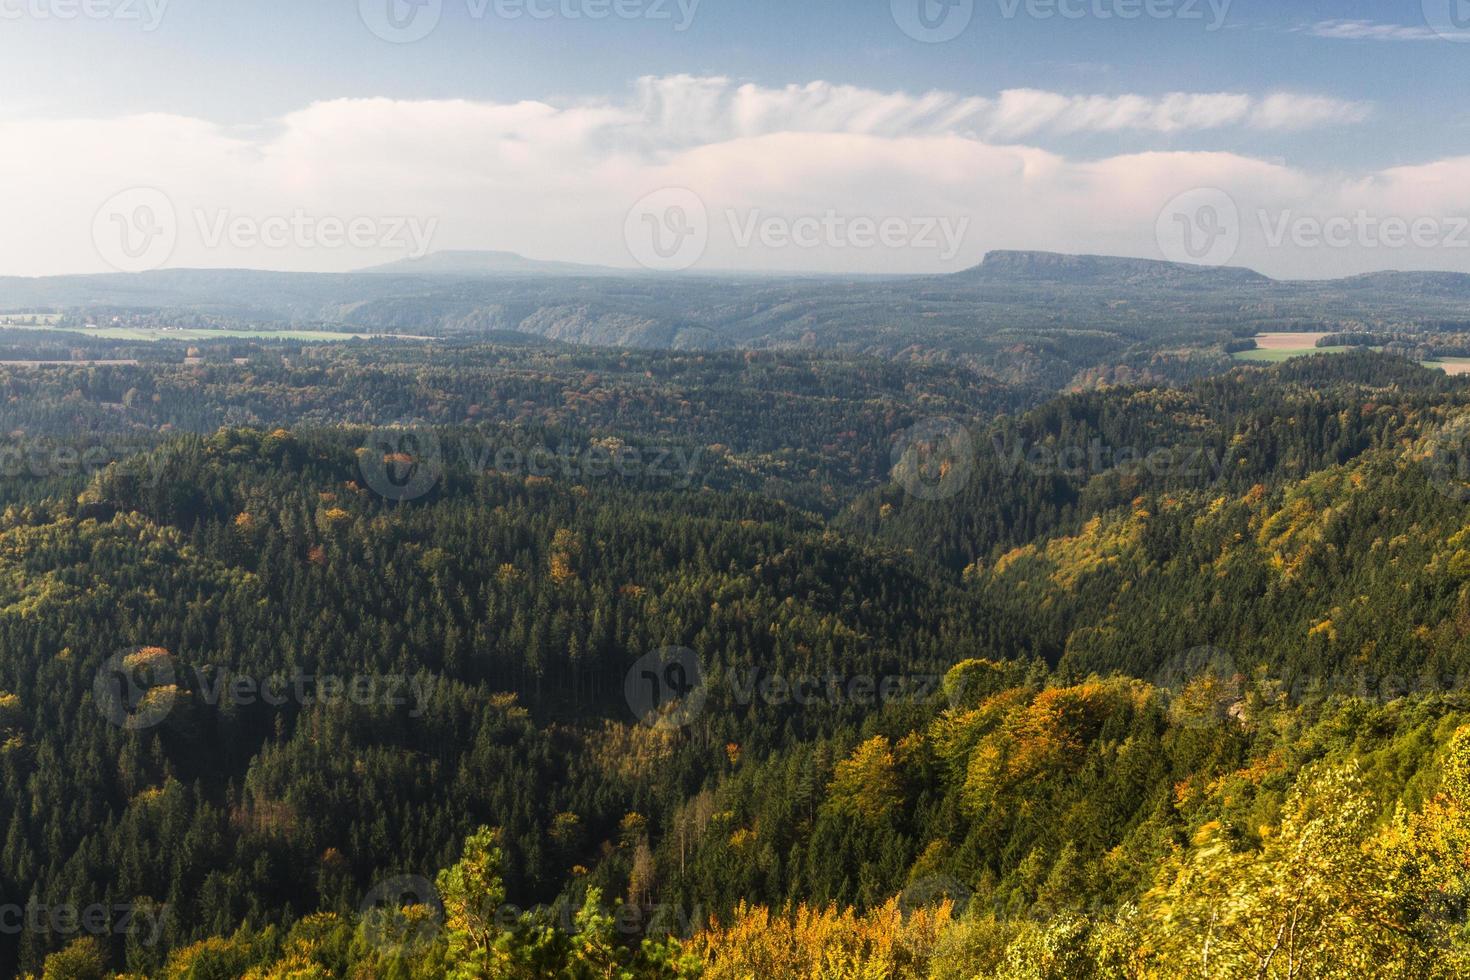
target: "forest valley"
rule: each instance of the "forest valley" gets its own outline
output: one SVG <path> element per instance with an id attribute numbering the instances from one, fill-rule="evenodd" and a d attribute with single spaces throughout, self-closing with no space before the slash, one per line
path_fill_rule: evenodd
<path id="1" fill-rule="evenodd" d="M 939 361 L 900 363 L 835 352 L 654 352 L 489 343 L 408 348 L 259 346 L 229 362 L 0 368 L 0 422 L 15 450 L 0 480 L 0 974 L 54 978 L 1214 978 L 1459 977 L 1470 967 L 1470 383 L 1370 350 L 1139 384 L 1042 391 Z"/>

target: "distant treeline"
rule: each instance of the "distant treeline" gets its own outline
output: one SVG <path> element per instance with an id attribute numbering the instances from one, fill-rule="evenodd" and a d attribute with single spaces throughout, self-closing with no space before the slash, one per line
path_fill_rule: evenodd
<path id="1" fill-rule="evenodd" d="M 1319 348 L 1354 347 L 1374 347 L 1415 360 L 1470 356 L 1470 334 L 1459 332 L 1424 334 L 1354 331 L 1328 334 L 1320 338 L 1315 346 Z"/>
<path id="2" fill-rule="evenodd" d="M 1317 341 L 1315 346 L 1319 348 L 1336 347 L 1367 347 L 1384 346 L 1399 338 L 1390 335 L 1365 332 L 1328 333 Z"/>

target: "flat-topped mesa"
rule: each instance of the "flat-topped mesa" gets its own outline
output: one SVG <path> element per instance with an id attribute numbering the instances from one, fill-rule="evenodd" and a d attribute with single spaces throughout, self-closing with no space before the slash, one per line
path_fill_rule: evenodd
<path id="1" fill-rule="evenodd" d="M 1151 282 L 1162 284 L 1218 284 L 1235 286 L 1254 283 L 1270 283 L 1270 279 L 1250 269 L 1227 267 L 1198 266 L 1151 259 L 1092 255 L 1078 255 L 1037 251 L 996 250 L 988 253 L 981 264 L 957 275 L 978 279 L 1047 281 L 1069 283 L 1128 283 Z"/>

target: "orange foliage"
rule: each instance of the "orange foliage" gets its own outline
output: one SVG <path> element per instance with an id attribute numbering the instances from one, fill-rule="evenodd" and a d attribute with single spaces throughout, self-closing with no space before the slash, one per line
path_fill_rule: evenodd
<path id="1" fill-rule="evenodd" d="M 559 554 L 553 554 L 550 560 L 550 575 L 553 582 L 559 585 L 575 579 L 576 574 L 565 555 Z"/>
<path id="2" fill-rule="evenodd" d="M 1145 685 L 1135 687 L 1124 682 L 1089 681 L 1073 687 L 1045 689 L 1027 703 L 1012 709 L 998 729 L 981 739 L 970 754 L 966 769 L 965 804 L 974 813 L 991 806 L 998 794 L 1053 773 L 1069 770 L 1080 764 L 1087 747 L 1096 736 L 1109 712 L 1138 704 Z"/>
<path id="3" fill-rule="evenodd" d="M 739 905 L 728 928 L 714 923 L 692 941 L 690 949 L 704 961 L 707 980 L 747 980 L 752 977 L 787 978 L 794 980 L 845 977 L 882 977 L 894 980 L 915 980 L 926 976 L 943 932 L 953 919 L 953 906 L 947 901 L 932 909 L 901 910 L 897 898 L 863 916 L 850 909 L 800 907 L 775 915 L 768 908 Z"/>

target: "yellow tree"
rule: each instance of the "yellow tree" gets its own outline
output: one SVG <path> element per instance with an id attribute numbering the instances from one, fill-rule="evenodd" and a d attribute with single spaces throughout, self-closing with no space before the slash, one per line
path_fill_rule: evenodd
<path id="1" fill-rule="evenodd" d="M 695 939 L 692 950 L 704 960 L 705 980 L 749 980 L 753 978 L 789 978 L 793 980 L 922 980 L 929 976 L 942 935 L 952 922 L 952 904 L 946 900 L 935 909 L 916 909 L 905 913 L 896 898 L 862 916 L 851 909 L 798 907 L 784 914 L 740 904 L 729 927 L 714 925 Z"/>
<path id="2" fill-rule="evenodd" d="M 869 823 L 876 823 L 898 808 L 902 801 L 897 764 L 891 743 L 886 737 L 876 736 L 858 746 L 848 758 L 838 763 L 829 787 L 828 806 L 838 812 L 857 817 Z"/>
<path id="3" fill-rule="evenodd" d="M 1398 813 L 1384 838 L 1383 848 L 1394 871 L 1392 886 L 1398 902 L 1400 917 L 1414 929 L 1427 963 L 1425 975 L 1470 976 L 1470 937 L 1466 937 L 1465 919 L 1470 903 L 1470 726 L 1458 728 L 1449 740 L 1441 767 L 1441 790 L 1415 814 Z"/>
<path id="4" fill-rule="evenodd" d="M 1279 828 L 1266 828 L 1261 848 L 1237 851 L 1215 823 L 1202 828 L 1190 853 L 1169 869 L 1146 901 L 1149 941 L 1158 962 L 1176 976 L 1305 980 L 1311 978 L 1416 976 L 1420 954 L 1410 932 L 1397 915 L 1389 868 L 1374 835 L 1375 811 L 1353 767 L 1326 768 L 1303 777 L 1288 796 Z"/>

